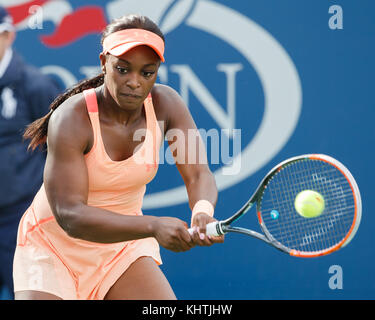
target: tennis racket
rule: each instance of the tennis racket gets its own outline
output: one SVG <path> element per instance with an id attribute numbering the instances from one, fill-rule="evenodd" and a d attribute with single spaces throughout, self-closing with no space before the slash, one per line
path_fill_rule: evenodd
<path id="1" fill-rule="evenodd" d="M 361 213 L 362 209 L 360 193 L 356 182 L 347 168 L 338 161 L 326 155 L 316 154 L 296 156 L 286 160 L 274 167 L 265 177 L 247 203 L 231 217 L 225 220 L 209 223 L 206 228 L 206 235 L 217 236 L 232 232 L 248 235 L 259 239 L 292 256 L 301 257 L 315 257 L 329 254 L 345 246 L 352 240 L 358 229 L 361 219 Z M 324 210 L 318 217 L 306 218 L 297 213 L 294 203 L 297 194 L 305 190 L 312 190 L 318 192 L 324 197 L 325 205 Z M 263 234 L 254 231 L 246 228 L 231 226 L 234 222 L 241 218 L 256 203 L 257 216 Z"/>

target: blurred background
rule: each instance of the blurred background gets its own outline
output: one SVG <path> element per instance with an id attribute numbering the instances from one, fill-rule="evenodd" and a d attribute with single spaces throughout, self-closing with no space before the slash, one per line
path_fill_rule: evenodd
<path id="1" fill-rule="evenodd" d="M 158 23 L 166 37 L 165 63 L 160 67 L 158 82 L 169 85 L 179 92 L 187 104 L 198 126 L 207 132 L 214 128 L 218 136 L 208 134 L 207 147 L 211 168 L 217 180 L 219 195 L 215 216 L 219 219 L 225 218 L 241 207 L 266 173 L 275 165 L 286 158 L 307 153 L 323 153 L 338 159 L 352 172 L 361 191 L 363 207 L 362 221 L 356 236 L 347 247 L 329 256 L 309 259 L 292 258 L 261 242 L 241 235 L 227 234 L 225 244 L 193 249 L 185 253 L 174 253 L 161 248 L 163 263 L 162 268 L 179 299 L 374 299 L 375 285 L 375 242 L 372 211 L 375 207 L 375 198 L 371 193 L 374 174 L 372 169 L 375 143 L 374 61 L 375 19 L 375 2 L 370 0 L 357 1 L 341 0 L 334 1 L 266 0 L 242 1 L 206 0 L 114 0 L 110 1 L 88 0 L 77 1 L 59 0 L 1 0 L 0 4 L 4 5 L 12 15 L 17 28 L 17 35 L 14 46 L 24 59 L 52 77 L 64 89 L 83 79 L 99 73 L 100 32 L 111 19 L 129 13 L 145 14 Z M 182 179 L 170 160 L 170 154 L 166 146 L 161 151 L 162 160 L 157 177 L 149 184 L 144 204 L 144 215 L 175 216 L 190 222 L 190 213 Z M 241 225 L 257 228 L 257 219 L 251 210 L 249 215 L 241 220 Z M 334 270 L 342 270 L 341 286 L 330 285 L 337 274 Z M 241 160 L 239 168 L 233 165 L 239 156 Z"/>

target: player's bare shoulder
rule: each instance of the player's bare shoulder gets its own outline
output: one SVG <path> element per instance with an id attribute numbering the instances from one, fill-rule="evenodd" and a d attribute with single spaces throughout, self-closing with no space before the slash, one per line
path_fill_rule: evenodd
<path id="1" fill-rule="evenodd" d="M 83 93 L 79 93 L 65 100 L 58 108 L 54 110 L 49 120 L 47 137 L 48 141 L 48 145 L 55 143 L 64 142 L 64 143 L 69 140 L 75 140 L 71 143 L 77 143 L 77 146 L 87 146 L 93 137 L 91 125 L 87 110 L 85 99 Z"/>
<path id="2" fill-rule="evenodd" d="M 151 92 L 152 94 L 153 103 L 155 111 L 158 121 L 164 121 L 168 124 L 170 120 L 181 115 L 181 111 L 186 111 L 187 107 L 184 102 L 180 95 L 172 88 L 166 85 L 159 84 L 155 84 Z"/>

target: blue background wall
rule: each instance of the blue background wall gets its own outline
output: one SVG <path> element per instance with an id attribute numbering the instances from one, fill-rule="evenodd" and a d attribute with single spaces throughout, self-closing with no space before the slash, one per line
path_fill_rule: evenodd
<path id="1" fill-rule="evenodd" d="M 285 144 L 254 173 L 228 188 L 220 190 L 216 213 L 218 219 L 226 217 L 244 203 L 261 179 L 274 165 L 288 157 L 306 153 L 323 153 L 335 157 L 351 170 L 361 190 L 363 209 L 362 221 L 357 235 L 347 247 L 329 256 L 313 259 L 292 258 L 259 241 L 239 235 L 227 235 L 225 243 L 208 248 L 200 247 L 185 253 L 173 253 L 162 248 L 163 269 L 179 299 L 374 299 L 375 276 L 374 225 L 373 166 L 375 138 L 374 120 L 375 114 L 373 72 L 374 74 L 375 2 L 368 0 L 354 2 L 347 0 L 328 1 L 272 0 L 236 1 L 203 1 L 192 1 L 184 19 L 166 35 L 166 75 L 159 80 L 180 91 L 181 80 L 173 70 L 172 65 L 187 64 L 221 106 L 226 107 L 226 77 L 216 69 L 218 63 L 241 63 L 242 69 L 236 73 L 236 112 L 235 127 L 242 130 L 242 147 L 248 145 L 258 129 L 264 113 L 265 99 L 262 85 L 255 68 L 236 48 L 210 33 L 191 27 L 186 21 L 200 2 L 215 3 L 241 14 L 268 32 L 284 49 L 292 61 L 297 71 L 301 87 L 302 99 L 300 113 L 295 129 Z M 14 47 L 30 62 L 38 66 L 59 65 L 72 73 L 77 81 L 84 78 L 80 66 L 98 66 L 99 34 L 91 34 L 59 47 L 51 48 L 42 44 L 40 36 L 53 33 L 56 25 L 45 19 L 42 29 L 26 29 L 19 31 Z M 148 194 L 183 185 L 182 181 L 173 165 L 160 165 L 159 174 L 148 188 Z M 220 128 L 203 106 L 199 98 L 190 91 L 189 106 L 199 128 Z M 176 216 L 190 222 L 190 213 L 186 202 L 177 205 L 145 209 L 144 214 Z M 332 15 L 328 12 L 330 5 L 339 4 L 343 10 L 343 29 L 330 30 L 328 22 Z M 329 289 L 329 267 L 337 264 L 343 269 L 343 289 Z M 108 19 L 108 5 L 111 1 L 86 1 L 66 1 L 74 10 L 89 5 L 101 6 Z M 255 216 L 250 214 L 240 223 L 257 228 Z M 174 15 L 173 9 L 182 2 L 171 1 L 168 13 Z M 278 123 L 274 128 L 276 132 L 283 130 L 283 123 Z M 242 33 L 245 40 L 248 35 L 246 30 L 237 30 Z M 221 165 L 211 165 L 215 171 Z M 278 70 L 274 69 L 275 77 L 279 76 Z M 260 156 L 254 153 L 254 159 Z"/>

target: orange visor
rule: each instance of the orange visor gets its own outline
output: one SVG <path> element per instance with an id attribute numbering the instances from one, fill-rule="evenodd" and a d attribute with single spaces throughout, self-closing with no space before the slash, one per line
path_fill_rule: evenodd
<path id="1" fill-rule="evenodd" d="M 103 54 L 109 53 L 115 56 L 120 56 L 131 49 L 137 46 L 141 45 L 145 45 L 150 47 L 157 53 L 163 63 L 164 61 L 164 43 L 163 39 L 154 33 L 143 29 L 125 29 L 113 33 L 106 37 L 103 42 Z"/>

